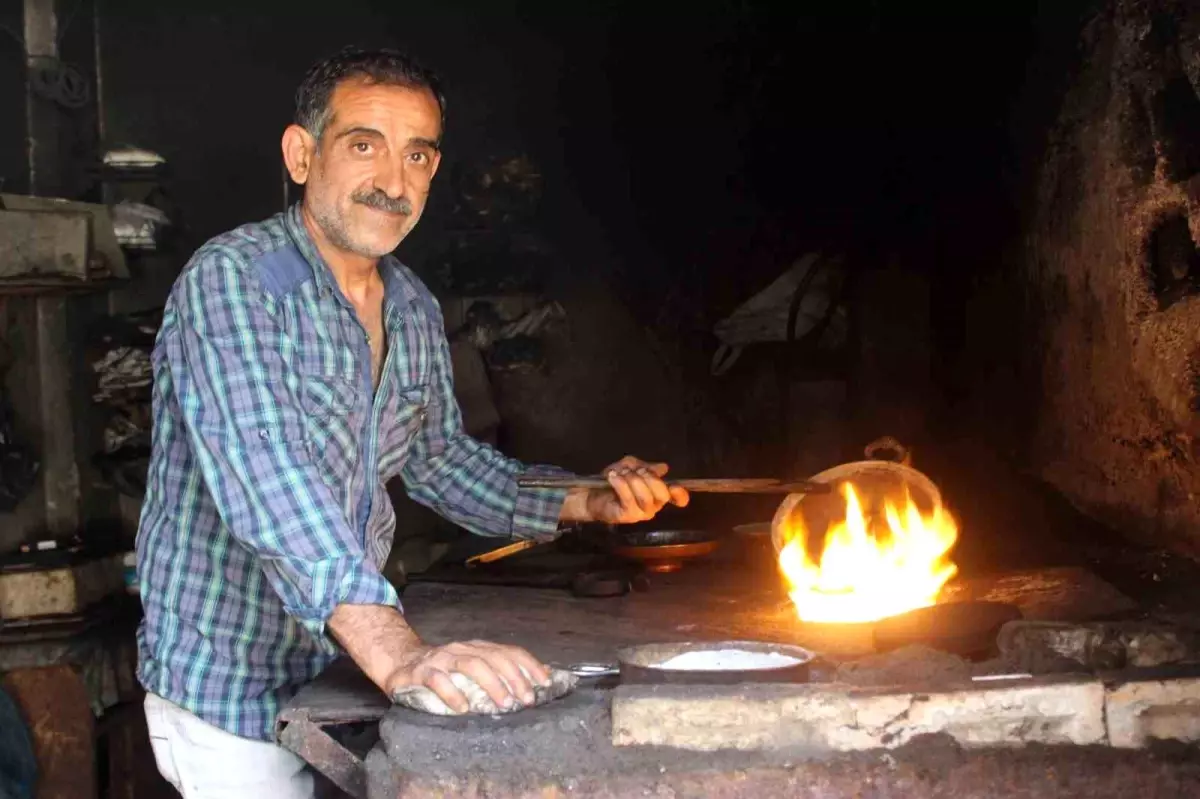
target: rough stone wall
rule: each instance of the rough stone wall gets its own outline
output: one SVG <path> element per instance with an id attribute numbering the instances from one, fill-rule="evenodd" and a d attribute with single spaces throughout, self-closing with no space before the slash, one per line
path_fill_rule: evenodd
<path id="1" fill-rule="evenodd" d="M 1200 262 L 1194 244 L 1200 233 L 1200 4 L 1186 0 L 1111 0 L 1085 25 L 1080 73 L 1067 93 L 1040 167 L 1034 213 L 1025 231 L 1022 278 L 1029 294 L 1040 381 L 1032 453 L 1036 471 L 1089 514 L 1173 548 L 1200 554 L 1200 382 Z"/>

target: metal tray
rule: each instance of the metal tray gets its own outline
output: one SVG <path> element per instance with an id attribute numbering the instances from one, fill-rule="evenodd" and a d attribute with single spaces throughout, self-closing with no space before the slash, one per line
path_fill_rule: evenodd
<path id="1" fill-rule="evenodd" d="M 621 683 L 626 684 L 682 684 L 703 685 L 753 683 L 804 683 L 810 681 L 811 667 L 816 655 L 809 650 L 793 645 L 748 641 L 719 641 L 654 644 L 624 648 L 617 651 Z M 772 668 L 733 670 L 678 670 L 659 668 L 656 664 L 662 663 L 678 655 L 694 651 L 708 651 L 722 649 L 735 649 L 753 652 L 780 654 L 795 658 L 798 663 Z"/>

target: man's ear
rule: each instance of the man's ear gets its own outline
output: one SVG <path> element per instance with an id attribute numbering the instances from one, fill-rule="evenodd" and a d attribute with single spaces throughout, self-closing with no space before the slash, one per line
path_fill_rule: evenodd
<path id="1" fill-rule="evenodd" d="M 284 130 L 281 143 L 284 162 L 292 180 L 297 184 L 304 185 L 308 178 L 316 152 L 316 141 L 306 129 L 293 123 Z"/>

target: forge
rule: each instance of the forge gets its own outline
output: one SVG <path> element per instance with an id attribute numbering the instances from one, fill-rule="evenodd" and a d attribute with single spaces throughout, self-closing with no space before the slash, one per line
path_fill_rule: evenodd
<path id="1" fill-rule="evenodd" d="M 617 796 L 669 788 L 700 797 L 719 786 L 721 795 L 761 797 L 811 779 L 831 780 L 844 791 L 862 774 L 875 775 L 880 791 L 896 778 L 895 761 L 916 770 L 949 757 L 953 765 L 944 777 L 964 791 L 971 772 L 986 771 L 1013 783 L 1042 778 L 1045 746 L 1058 750 L 1061 785 L 1095 785 L 1102 797 L 1148 785 L 1200 785 L 1200 768 L 1163 765 L 1153 753 L 1095 755 L 1096 747 L 1143 747 L 1158 738 L 1195 739 L 1200 733 L 1195 704 L 1200 695 L 1200 672 L 1182 665 L 1195 651 L 1194 642 L 1175 629 L 1024 620 L 1009 623 L 988 660 L 971 660 L 924 646 L 874 653 L 870 624 L 840 625 L 799 622 L 783 591 L 764 592 L 762 583 L 724 579 L 700 567 L 656 578 L 647 591 L 604 600 L 567 597 L 541 588 L 518 591 L 486 586 L 412 586 L 404 597 L 414 622 L 445 640 L 505 630 L 504 641 L 528 647 L 558 665 L 610 663 L 621 646 L 675 640 L 676 652 L 746 640 L 805 644 L 822 655 L 799 682 L 754 682 L 726 675 L 685 685 L 638 682 L 610 676 L 585 679 L 568 700 L 507 717 L 439 719 L 393 707 L 356 672 L 333 670 L 303 691 L 281 717 L 281 740 L 358 796 L 397 797 L 481 793 L 500 796 L 586 795 Z M 1030 574 L 1005 577 L 1030 589 L 1006 594 L 1019 607 L 1027 595 L 1042 609 L 1048 581 L 1069 592 L 1094 589 L 1096 584 L 1067 574 Z M 1174 663 L 1174 671 L 1131 669 L 1134 662 Z M 988 784 L 976 784 L 965 796 L 990 796 Z M 929 735 L 945 739 L 930 750 Z M 964 589 L 988 594 L 986 585 Z M 999 759 L 995 747 L 1011 751 Z"/>
<path id="2" fill-rule="evenodd" d="M 831 478 L 840 486 L 811 508 L 796 494 L 782 501 L 774 525 L 778 547 L 749 550 L 739 535 L 722 537 L 715 552 L 670 571 L 648 571 L 630 592 L 603 598 L 581 596 L 563 579 L 558 588 L 505 586 L 498 572 L 532 570 L 540 557 L 561 570 L 565 554 L 528 552 L 494 565 L 491 577 L 413 583 L 404 590 L 405 613 L 430 641 L 489 638 L 526 647 L 548 663 L 575 671 L 581 680 L 572 694 L 549 705 L 500 717 L 434 717 L 393 706 L 349 665 L 334 668 L 302 691 L 280 717 L 279 738 L 352 795 L 376 799 L 433 795 L 541 796 L 570 794 L 608 796 L 668 790 L 680 795 L 805 795 L 797 785 L 835 785 L 827 795 L 863 795 L 851 789 L 868 775 L 880 796 L 893 789 L 933 796 L 954 784 L 959 796 L 993 796 L 994 781 L 1045 780 L 1047 750 L 1059 765 L 1045 791 L 1087 790 L 1102 797 L 1154 786 L 1200 786 L 1200 761 L 1164 761 L 1146 747 L 1162 741 L 1200 742 L 1200 630 L 1149 618 L 1119 589 L 1080 566 L 955 575 L 952 537 L 929 550 L 914 545 L 902 554 L 902 536 L 939 518 L 942 496 L 932 481 L 909 466 L 868 461 Z M 823 555 L 858 513 L 864 526 L 856 545 L 876 547 L 875 557 L 892 560 L 896 580 L 912 574 L 911 559 L 939 580 L 937 589 L 913 602 L 877 606 L 864 615 L 853 586 L 836 584 L 820 608 L 831 621 L 803 619 L 826 563 Z M 799 596 L 785 553 L 798 534 L 791 520 L 806 511 L 809 538 L 824 539 L 805 559 L 818 572 L 809 592 Z M 926 491 L 907 510 L 886 501 L 898 484 L 904 497 Z M 914 775 L 932 767 L 945 773 L 924 787 Z M 863 470 L 891 475 L 888 490 Z M 970 537 L 970 527 L 939 527 Z M 838 597 L 856 612 L 837 612 Z M 845 489 L 853 473 L 856 493 Z"/>

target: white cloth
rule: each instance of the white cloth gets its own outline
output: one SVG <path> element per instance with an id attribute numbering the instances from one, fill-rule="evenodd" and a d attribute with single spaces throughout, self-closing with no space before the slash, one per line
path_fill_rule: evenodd
<path id="1" fill-rule="evenodd" d="M 550 673 L 550 684 L 544 687 L 533 682 L 535 700 L 531 705 L 506 708 L 499 707 L 484 690 L 471 678 L 458 672 L 452 672 L 449 678 L 468 700 L 468 714 L 499 715 L 545 704 L 572 692 L 579 679 L 569 671 L 551 668 Z M 393 696 L 393 702 L 416 710 L 437 715 L 459 715 L 430 689 L 424 686 L 415 686 L 397 691 Z M 521 670 L 526 679 L 534 682 L 522 665 Z M 502 676 L 501 681 L 508 685 Z"/>
<path id="2" fill-rule="evenodd" d="M 145 708 L 151 743 L 160 773 L 187 799 L 314 799 L 316 789 L 313 775 L 301 758 L 277 745 L 234 735 L 209 724 L 190 712 L 152 693 L 147 693 Z"/>

